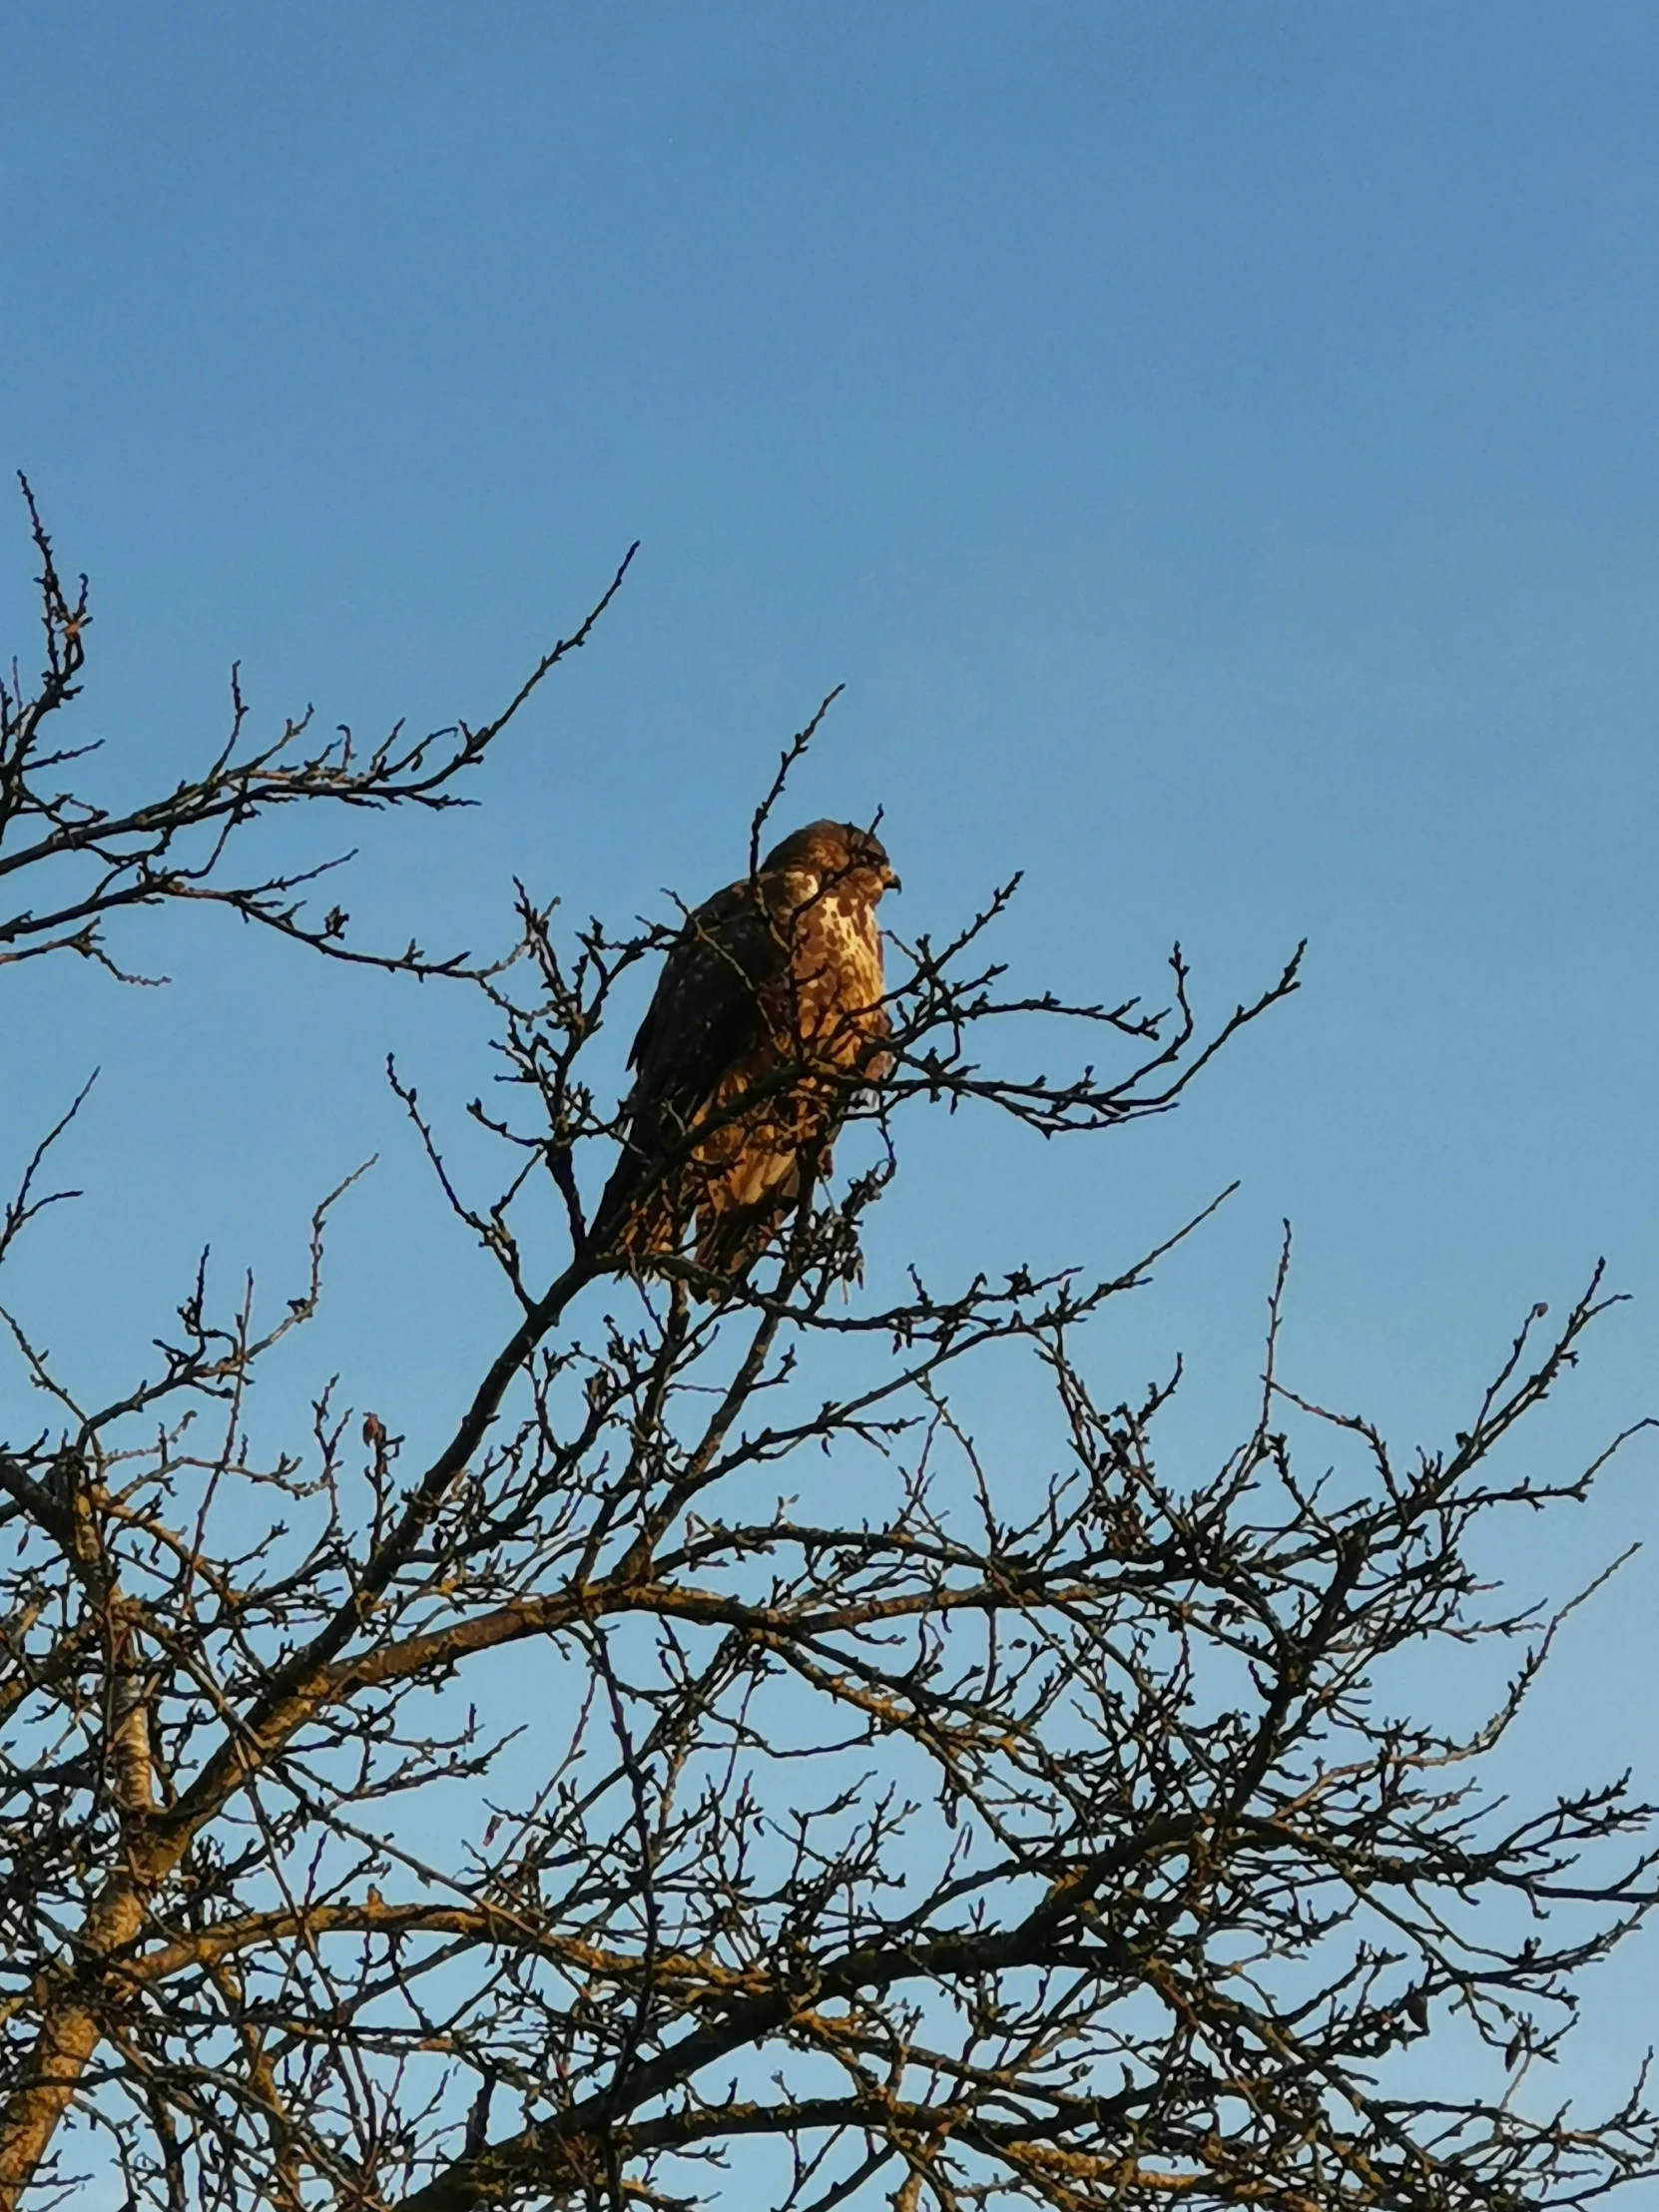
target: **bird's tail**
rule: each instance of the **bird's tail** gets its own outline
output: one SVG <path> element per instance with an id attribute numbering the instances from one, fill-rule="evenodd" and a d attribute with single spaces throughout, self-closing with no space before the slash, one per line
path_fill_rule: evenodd
<path id="1" fill-rule="evenodd" d="M 749 1207 L 705 1208 L 699 1213 L 694 1254 L 698 1265 L 712 1274 L 736 1277 L 746 1273 L 763 1255 L 789 1207 L 790 1196 L 782 1195 Z"/>

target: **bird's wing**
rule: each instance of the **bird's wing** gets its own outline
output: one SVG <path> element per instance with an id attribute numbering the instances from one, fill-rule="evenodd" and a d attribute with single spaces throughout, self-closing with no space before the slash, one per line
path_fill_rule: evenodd
<path id="1" fill-rule="evenodd" d="M 786 966 L 788 948 L 767 909 L 765 880 L 759 897 L 747 877 L 716 895 L 691 914 L 668 956 L 649 1009 L 631 1049 L 630 1064 L 638 1071 L 630 1109 L 632 1147 L 649 1154 L 677 1140 L 715 1095 L 725 1074 L 766 1032 L 761 991 Z"/>

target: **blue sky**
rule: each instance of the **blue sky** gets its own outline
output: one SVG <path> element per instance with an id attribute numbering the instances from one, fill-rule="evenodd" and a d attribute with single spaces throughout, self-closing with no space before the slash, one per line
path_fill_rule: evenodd
<path id="1" fill-rule="evenodd" d="M 1104 1346 L 1134 1384 L 1175 1346 L 1192 1364 L 1194 1449 L 1244 1403 L 1282 1215 L 1300 1240 L 1289 1347 L 1295 1381 L 1410 1435 L 1446 1428 L 1530 1302 L 1570 1296 L 1600 1252 L 1632 1297 L 1538 1442 L 1568 1453 L 1659 1403 L 1659 1015 L 1654 848 L 1659 559 L 1659 13 L 1646 6 L 1022 5 L 207 7 L 9 10 L 0 163 L 0 461 L 30 472 L 68 563 L 92 570 L 98 628 L 82 732 L 108 738 L 110 790 L 154 786 L 217 739 L 232 659 L 267 720 L 313 700 L 325 725 L 482 719 L 641 538 L 637 570 L 597 641 L 489 764 L 469 817 L 369 830 L 346 903 L 381 938 L 484 943 L 504 932 L 509 876 L 619 917 L 727 879 L 779 745 L 836 681 L 848 688 L 800 787 L 800 814 L 885 812 L 909 929 L 940 925 L 1014 866 L 1029 872 L 1007 943 L 1023 971 L 1077 990 L 1157 989 L 1169 940 L 1183 939 L 1205 1003 L 1225 1010 L 1310 937 L 1307 990 L 1220 1066 L 1182 1116 L 1095 1150 L 1013 1150 L 989 1131 L 916 1138 L 897 1221 L 929 1253 L 1120 1257 L 1237 1175 L 1242 1193 Z M 329 970 L 205 917 L 133 929 L 126 949 L 175 983 L 141 994 L 60 962 L 8 978 L 0 1143 L 10 1158 L 97 1060 L 106 1071 L 74 1166 L 94 1197 L 23 1278 L 46 1335 L 100 1374 L 140 1357 L 199 1245 L 286 1282 L 302 1209 L 369 1151 L 383 1162 L 340 1227 L 334 1348 L 372 1397 L 439 1418 L 448 1380 L 500 1317 L 418 1180 L 379 1075 L 386 1051 L 458 1105 L 485 1079 L 475 1021 L 452 999 Z M 1641 1561 L 1573 1635 L 1531 1743 L 1565 1779 L 1581 1756 L 1653 1770 L 1654 1568 Z M 1653 1525 L 1651 1447 L 1603 1507 L 1510 1565 L 1542 1589 Z M 26 539 L 0 503 L 0 610 L 20 651 L 32 647 Z M 1631 1975 L 1605 2031 L 1645 2035 Z"/>

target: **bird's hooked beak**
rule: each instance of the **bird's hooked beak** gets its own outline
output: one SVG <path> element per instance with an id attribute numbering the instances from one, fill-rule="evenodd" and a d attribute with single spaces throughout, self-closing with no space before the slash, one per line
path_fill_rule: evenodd
<path id="1" fill-rule="evenodd" d="M 889 890 L 895 893 L 902 893 L 902 881 L 896 872 L 888 865 L 883 867 L 880 879 L 884 890 Z"/>

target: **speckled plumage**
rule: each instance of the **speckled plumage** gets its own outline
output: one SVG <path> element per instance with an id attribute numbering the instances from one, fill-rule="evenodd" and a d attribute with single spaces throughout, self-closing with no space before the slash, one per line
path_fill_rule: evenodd
<path id="1" fill-rule="evenodd" d="M 876 901 L 897 880 L 877 839 L 852 826 L 821 821 L 798 830 L 769 853 L 754 876 L 732 883 L 691 914 L 672 949 L 630 1056 L 637 1078 L 628 1104 L 623 1153 L 596 1216 L 595 1233 L 628 1262 L 675 1250 L 695 1221 L 697 1260 L 712 1270 L 737 1273 L 759 1255 L 801 1187 L 802 1169 L 821 1169 L 851 1092 L 882 1073 L 881 1041 L 887 1033 Z"/>

